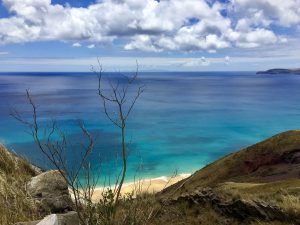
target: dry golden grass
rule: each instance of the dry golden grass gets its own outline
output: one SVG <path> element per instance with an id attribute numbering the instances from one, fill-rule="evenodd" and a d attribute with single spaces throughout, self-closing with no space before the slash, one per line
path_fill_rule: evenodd
<path id="1" fill-rule="evenodd" d="M 181 203 L 179 204 L 173 205 L 166 207 L 162 207 L 155 218 L 152 219 L 150 225 L 159 225 L 163 224 L 168 225 L 170 224 L 175 225 L 238 225 L 242 224 L 238 220 L 233 218 L 229 218 L 221 214 L 216 211 L 209 205 L 204 205 L 195 207 L 189 205 L 185 203 Z"/>
<path id="2" fill-rule="evenodd" d="M 155 196 L 152 194 L 140 194 L 142 195 L 138 195 L 134 200 L 131 196 L 127 196 L 120 204 L 117 208 L 117 211 L 116 216 L 114 222 L 115 225 L 145 225 L 152 224 L 152 222 L 157 216 L 157 214 L 161 212 L 162 208 L 162 207 L 156 200 Z"/>
<path id="3" fill-rule="evenodd" d="M 261 174 L 249 173 L 245 162 L 259 162 L 269 157 L 281 155 L 300 148 L 300 131 L 296 130 L 292 131 L 288 131 L 277 135 L 266 140 L 226 156 L 199 170 L 190 177 L 168 188 L 161 193 L 161 197 L 168 197 L 168 195 L 175 195 L 177 196 L 185 192 L 191 192 L 199 187 L 213 187 L 221 183 L 230 181 L 237 182 L 264 182 L 265 177 Z M 283 167 L 281 172 L 286 172 L 286 176 L 291 173 L 290 169 L 296 170 L 297 164 L 288 164 L 289 168 Z M 276 165 L 275 167 L 280 169 L 282 165 Z"/>
<path id="4" fill-rule="evenodd" d="M 250 224 L 251 225 L 293 225 L 295 224 L 284 222 L 275 221 L 269 222 L 255 221 Z"/>
<path id="5" fill-rule="evenodd" d="M 300 179 L 291 179 L 293 180 L 288 180 L 269 183 L 261 184 L 245 183 L 241 183 L 227 182 L 219 185 L 216 189 L 218 192 L 228 197 L 235 198 L 239 198 L 251 200 L 261 200 L 273 205 L 280 207 L 286 214 L 294 218 L 300 218 Z"/>
<path id="6" fill-rule="evenodd" d="M 296 196 L 292 195 L 281 195 L 283 196 L 279 196 L 278 202 L 278 206 L 282 208 L 287 214 L 297 218 L 300 218 L 300 195 Z"/>
<path id="7" fill-rule="evenodd" d="M 34 200 L 26 193 L 25 186 L 34 172 L 29 163 L 25 160 L 15 156 L 11 153 L 6 150 L 4 146 L 0 145 L 0 206 L 0 225 L 10 225 L 20 221 L 26 221 L 33 220 L 38 218 L 37 208 Z"/>

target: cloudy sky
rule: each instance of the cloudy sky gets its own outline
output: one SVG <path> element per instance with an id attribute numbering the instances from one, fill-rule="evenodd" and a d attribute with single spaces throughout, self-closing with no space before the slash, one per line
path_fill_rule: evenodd
<path id="1" fill-rule="evenodd" d="M 96 57 L 100 57 L 106 70 L 129 70 L 135 67 L 135 59 L 139 62 L 141 69 L 147 71 L 176 71 L 249 70 L 267 69 L 273 67 L 300 67 L 300 0 L 68 0 L 1 0 L 0 11 L 0 71 L 88 71 L 90 65 L 95 63 Z"/>

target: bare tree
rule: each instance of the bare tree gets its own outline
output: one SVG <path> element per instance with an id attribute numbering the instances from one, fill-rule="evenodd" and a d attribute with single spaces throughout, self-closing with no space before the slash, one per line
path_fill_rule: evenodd
<path id="1" fill-rule="evenodd" d="M 117 179 L 115 195 L 116 195 L 115 202 L 117 204 L 119 200 L 122 187 L 126 176 L 127 168 L 127 159 L 128 153 L 127 149 L 126 130 L 127 120 L 134 107 L 136 102 L 141 95 L 144 91 L 145 86 L 141 85 L 135 86 L 137 80 L 139 69 L 138 63 L 136 63 L 136 71 L 132 77 L 127 76 L 123 74 L 121 78 L 114 79 L 110 78 L 106 78 L 107 84 L 107 88 L 103 87 L 103 70 L 101 62 L 98 57 L 97 61 L 98 63 L 98 67 L 96 70 L 93 66 L 91 70 L 97 75 L 98 79 L 98 94 L 102 102 L 105 114 L 110 121 L 117 127 L 121 130 L 121 145 L 122 165 L 121 180 Z M 132 95 L 129 94 L 130 88 L 134 87 L 136 88 Z"/>
<path id="2" fill-rule="evenodd" d="M 52 121 L 49 127 L 41 127 L 41 126 L 38 120 L 38 114 L 37 107 L 33 100 L 29 90 L 26 90 L 26 96 L 32 111 L 32 120 L 27 120 L 22 117 L 18 111 L 12 110 L 11 115 L 16 119 L 27 126 L 30 134 L 33 138 L 38 148 L 49 161 L 52 167 L 56 168 L 71 189 L 74 198 L 75 210 L 77 211 L 81 224 L 86 225 L 92 225 L 93 215 L 89 215 L 92 205 L 92 198 L 94 191 L 99 179 L 100 173 L 96 174 L 92 172 L 89 162 L 89 157 L 94 147 L 94 139 L 85 127 L 84 123 L 81 119 L 79 122 L 79 126 L 82 132 L 83 137 L 87 140 L 87 145 L 83 143 L 81 145 L 80 159 L 71 170 L 68 164 L 67 165 L 66 155 L 68 144 L 67 138 L 64 132 L 60 129 L 55 120 Z M 79 179 L 81 175 L 85 179 Z"/>
<path id="3" fill-rule="evenodd" d="M 79 126 L 86 144 L 81 143 L 81 155 L 79 161 L 73 164 L 73 168 L 70 168 L 67 162 L 67 151 L 70 146 L 65 133 L 60 128 L 54 119 L 48 126 L 41 125 L 38 116 L 38 109 L 31 95 L 29 90 L 26 90 L 26 96 L 31 109 L 31 119 L 26 119 L 16 110 L 12 110 L 11 115 L 17 120 L 28 127 L 30 135 L 32 136 L 38 148 L 49 161 L 52 166 L 57 169 L 72 191 L 76 211 L 82 225 L 88 225 L 101 224 L 104 220 L 110 225 L 115 207 L 118 203 L 125 178 L 127 170 L 128 144 L 126 137 L 126 130 L 127 120 L 134 107 L 136 102 L 144 90 L 144 85 L 136 85 L 138 74 L 138 65 L 137 63 L 136 71 L 132 77 L 122 75 L 121 79 L 114 80 L 110 78 L 107 79 L 107 89 L 103 88 L 103 78 L 102 67 L 98 58 L 99 70 L 91 69 L 98 75 L 98 94 L 102 101 L 105 114 L 112 123 L 121 130 L 121 142 L 122 170 L 120 174 L 116 176 L 114 193 L 109 189 L 107 193 L 103 193 L 103 197 L 109 200 L 107 205 L 106 201 L 101 201 L 97 204 L 92 203 L 92 198 L 100 177 L 100 173 L 94 173 L 89 162 L 89 158 L 94 148 L 94 138 L 86 128 L 82 120 L 79 121 Z M 104 212 L 101 212 L 101 206 L 104 206 Z"/>

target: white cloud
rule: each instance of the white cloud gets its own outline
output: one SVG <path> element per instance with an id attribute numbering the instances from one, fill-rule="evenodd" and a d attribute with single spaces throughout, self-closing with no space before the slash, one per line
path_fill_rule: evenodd
<path id="1" fill-rule="evenodd" d="M 138 58 L 139 65 L 141 71 L 198 71 L 202 70 L 207 71 L 214 71 L 235 70 L 239 71 L 244 70 L 248 71 L 251 70 L 256 70 L 270 68 L 278 66 L 279 64 L 287 68 L 294 68 L 300 60 L 299 49 L 297 49 L 296 55 L 290 56 L 280 56 L 270 57 L 263 55 L 261 51 L 256 54 L 251 54 L 251 57 L 243 56 L 217 57 L 196 57 L 192 58 L 188 57 L 175 58 L 169 57 L 150 57 Z M 61 71 L 59 72 L 66 71 L 73 72 L 73 70 L 87 72 L 87 68 L 91 65 L 96 65 L 98 61 L 94 58 L 33 58 L 8 58 L 0 57 L 0 71 L 16 71 L 16 68 L 23 72 L 26 71 Z M 104 57 L 100 59 L 102 64 L 104 65 L 104 71 L 134 71 L 136 67 L 136 57 Z M 261 65 L 253 67 L 251 66 L 255 64 Z M 230 62 L 230 67 L 227 66 Z"/>
<path id="2" fill-rule="evenodd" d="M 247 48 L 252 48 L 257 47 L 261 45 L 268 44 L 272 44 L 278 42 L 278 38 L 272 31 L 264 29 L 256 29 L 247 33 L 240 33 L 237 38 L 236 42 L 238 47 Z"/>
<path id="3" fill-rule="evenodd" d="M 156 46 L 155 47 L 155 43 L 153 43 L 152 37 L 147 35 L 136 35 L 138 36 L 134 36 L 133 39 L 135 41 L 132 41 L 124 46 L 125 50 L 129 50 L 138 49 L 143 51 L 147 51 L 158 52 L 161 50 Z"/>
<path id="4" fill-rule="evenodd" d="M 78 42 L 75 43 L 71 46 L 76 47 L 81 47 L 82 45 Z"/>
<path id="5" fill-rule="evenodd" d="M 267 25 L 266 21 L 270 21 L 268 23 L 272 23 L 283 26 L 287 26 L 287 27 L 299 24 L 300 20 L 300 0 L 235 0 L 232 1 L 233 9 L 237 12 L 243 14 L 247 18 L 251 18 L 251 20 L 257 22 L 258 16 L 263 25 Z"/>
<path id="6" fill-rule="evenodd" d="M 8 55 L 10 53 L 8 52 L 0 52 L 0 56 L 3 55 Z"/>
<path id="7" fill-rule="evenodd" d="M 182 58 L 160 57 L 145 57 L 143 58 L 139 58 L 138 61 L 141 70 L 146 70 L 149 68 L 157 67 L 158 69 L 163 68 L 171 68 L 178 67 L 201 68 L 202 66 L 206 66 L 220 64 L 224 64 L 224 57 L 218 57 L 210 58 L 206 57 L 190 58 Z M 55 64 L 55 68 L 59 68 L 61 66 L 68 66 L 65 68 L 72 68 L 75 66 L 82 66 L 82 71 L 87 71 L 86 68 L 91 65 L 98 63 L 95 58 L 61 58 L 57 59 L 51 58 L 40 58 L 35 60 L 24 58 L 9 58 L 5 59 L 0 59 L 0 66 L 7 65 L 27 65 L 44 66 L 53 67 Z M 107 71 L 113 71 L 117 69 L 126 70 L 134 70 L 136 66 L 136 57 L 102 57 L 100 60 L 103 65 L 105 65 L 104 70 Z"/>
<path id="8" fill-rule="evenodd" d="M 228 56 L 226 56 L 224 60 L 225 61 L 225 65 L 226 63 L 227 65 L 231 63 L 230 62 L 231 58 Z"/>
<path id="9" fill-rule="evenodd" d="M 86 47 L 90 49 L 96 48 L 95 47 L 95 45 L 93 44 L 91 44 Z"/>
<path id="10" fill-rule="evenodd" d="M 80 40 L 92 43 L 110 43 L 119 38 L 128 42 L 123 46 L 127 50 L 137 49 L 143 51 L 205 51 L 213 53 L 220 49 L 233 47 L 252 48 L 281 42 L 289 39 L 271 30 L 270 25 L 289 27 L 300 25 L 300 0 L 231 0 L 230 4 L 222 4 L 215 1 L 209 3 L 205 0 L 163 0 L 159 1 L 151 0 L 101 0 L 85 8 L 77 8 L 67 5 L 51 4 L 51 0 L 2 0 L 3 4 L 11 13 L 10 17 L 0 19 L 0 44 L 55 40 L 75 42 L 74 47 L 80 47 Z M 221 11 L 227 9 L 229 17 L 224 17 Z M 86 47 L 94 48 L 95 44 L 91 44 Z"/>

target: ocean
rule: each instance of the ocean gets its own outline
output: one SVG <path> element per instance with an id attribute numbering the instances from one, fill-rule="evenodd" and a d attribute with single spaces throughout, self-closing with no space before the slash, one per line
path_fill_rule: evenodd
<path id="1" fill-rule="evenodd" d="M 137 176 L 145 178 L 151 178 L 163 176 L 170 176 L 175 173 L 191 173 L 221 157 L 283 131 L 300 128 L 300 76 L 294 75 L 257 75 L 253 72 L 155 72 L 155 73 L 139 73 L 139 83 L 145 85 L 145 91 L 138 101 L 127 122 L 128 158 L 128 167 L 127 182 L 131 181 Z M 25 119 L 31 119 L 30 109 L 25 96 L 25 90 L 29 89 L 33 99 L 38 106 L 38 116 L 41 126 L 45 126 L 54 118 L 67 136 L 69 145 L 66 151 L 66 158 L 69 166 L 77 166 L 80 155 L 80 145 L 86 143 L 78 126 L 78 119 L 84 120 L 86 127 L 97 141 L 90 160 L 94 170 L 101 173 L 102 177 L 113 176 L 117 173 L 120 163 L 120 130 L 113 125 L 104 114 L 101 101 L 97 93 L 97 77 L 89 73 L 0 73 L 0 142 L 15 152 L 24 156 L 43 168 L 52 167 L 37 149 L 25 126 L 10 116 L 10 110 L 17 109 Z M 112 73 L 105 75 L 112 76 L 112 80 L 116 79 L 116 74 Z"/>

